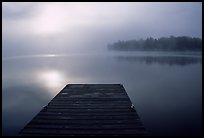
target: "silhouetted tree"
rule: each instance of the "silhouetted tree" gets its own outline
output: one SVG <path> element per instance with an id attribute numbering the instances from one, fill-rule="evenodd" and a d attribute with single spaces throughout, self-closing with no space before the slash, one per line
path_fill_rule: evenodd
<path id="1" fill-rule="evenodd" d="M 155 38 L 150 37 L 145 40 L 142 39 L 138 40 L 131 40 L 123 41 L 119 40 L 119 41 L 112 44 L 108 44 L 108 49 L 112 50 L 129 51 L 137 50 L 138 51 L 173 51 L 202 51 L 202 39 L 198 38 L 194 38 L 185 36 L 173 37 L 175 36 L 172 36 L 168 37 L 162 37 L 158 39 L 153 39 Z"/>

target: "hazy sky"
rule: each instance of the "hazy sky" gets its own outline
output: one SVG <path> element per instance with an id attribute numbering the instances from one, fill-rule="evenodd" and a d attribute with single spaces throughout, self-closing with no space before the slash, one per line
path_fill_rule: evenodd
<path id="1" fill-rule="evenodd" d="M 157 2 L 150 3 L 146 2 L 110 3 L 111 2 L 105 3 L 78 3 L 71 2 L 63 3 L 37 3 L 3 2 L 2 6 L 3 10 L 2 17 L 3 56 L 38 54 L 49 54 L 72 53 L 77 51 L 84 52 L 90 51 L 93 52 L 103 50 L 105 50 L 107 44 L 120 40 L 137 39 L 151 37 L 157 38 L 163 36 L 167 37 L 171 35 L 178 36 L 182 35 L 202 38 L 202 3 L 194 2 L 156 3 Z"/>

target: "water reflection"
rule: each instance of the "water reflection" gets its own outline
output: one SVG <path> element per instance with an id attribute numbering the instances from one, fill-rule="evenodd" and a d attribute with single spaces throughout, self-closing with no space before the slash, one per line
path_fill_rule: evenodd
<path id="1" fill-rule="evenodd" d="M 57 90 L 61 89 L 63 86 L 64 83 L 65 85 L 67 81 L 67 77 L 66 79 L 64 74 L 62 74 L 62 72 L 55 70 L 46 70 L 44 71 L 38 72 L 37 75 L 37 80 L 43 83 L 43 85 L 51 92 L 55 92 L 51 94 L 54 95 L 55 95 Z"/>
<path id="2" fill-rule="evenodd" d="M 56 57 L 61 56 L 63 55 L 49 54 L 40 54 L 36 55 L 26 55 L 18 56 L 6 57 L 2 57 L 3 60 L 7 60 L 18 59 L 33 58 L 43 58 Z"/>
<path id="3" fill-rule="evenodd" d="M 200 64 L 202 63 L 202 59 L 201 57 L 187 56 L 180 57 L 174 56 L 115 56 L 114 58 L 119 61 L 123 61 L 134 62 L 144 63 L 148 65 L 151 65 L 156 63 L 162 65 L 167 65 L 171 66 L 178 65 L 183 66 L 191 64 L 195 64 L 200 63 Z"/>
<path id="4" fill-rule="evenodd" d="M 191 134 L 200 135 L 201 133 L 201 126 L 202 112 L 201 108 L 202 98 L 202 62 L 200 57 L 187 56 L 183 57 L 168 56 L 158 56 L 142 55 L 138 56 L 130 55 L 117 55 L 112 56 L 100 55 L 71 55 L 61 56 L 63 55 L 45 56 L 31 56 L 23 58 L 21 57 L 2 61 L 2 78 L 3 82 L 2 95 L 2 106 L 3 110 L 2 114 L 3 128 L 3 135 L 17 135 L 20 130 L 29 121 L 68 83 L 119 83 L 123 84 L 131 100 L 135 106 L 146 128 L 150 133 L 150 135 L 186 135 L 186 132 L 191 132 Z M 169 67 L 168 65 L 174 65 L 174 67 Z M 155 64 L 159 64 L 156 66 L 152 66 Z M 19 119 L 15 119 L 17 115 Z"/>
<path id="5" fill-rule="evenodd" d="M 49 94 L 48 96 L 47 90 L 40 86 L 35 84 L 24 84 L 24 85 L 19 81 L 20 82 L 12 81 L 11 79 L 10 83 L 11 83 L 9 87 L 5 88 L 4 85 L 2 91 L 3 91 L 2 96 L 2 117 L 3 135 L 17 135 L 18 133 L 30 120 L 32 118 L 41 110 L 42 106 L 46 105 L 51 99 L 52 98 Z"/>

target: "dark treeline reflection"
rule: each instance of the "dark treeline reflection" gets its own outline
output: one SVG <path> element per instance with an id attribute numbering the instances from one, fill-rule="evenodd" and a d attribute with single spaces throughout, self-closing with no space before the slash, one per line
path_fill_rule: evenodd
<path id="1" fill-rule="evenodd" d="M 157 63 L 163 65 L 170 65 L 168 66 L 178 65 L 183 66 L 191 64 L 195 64 L 200 63 L 201 65 L 202 61 L 202 58 L 198 57 L 184 57 L 168 56 L 115 56 L 115 60 L 116 58 L 119 62 L 120 61 L 137 62 L 144 63 L 148 65 L 153 65 L 151 64 Z"/>

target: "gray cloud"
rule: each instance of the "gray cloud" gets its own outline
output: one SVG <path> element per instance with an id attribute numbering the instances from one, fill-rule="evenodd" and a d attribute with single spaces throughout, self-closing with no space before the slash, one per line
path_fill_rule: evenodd
<path id="1" fill-rule="evenodd" d="M 2 6 L 2 15 L 4 20 L 17 20 L 23 18 L 30 18 L 28 17 L 32 15 L 32 12 L 36 11 L 35 7 L 37 6 L 37 3 L 31 3 L 33 2 L 29 3 L 23 2 L 19 3 L 19 2 L 8 3 L 4 2 Z"/>
<path id="2" fill-rule="evenodd" d="M 152 36 L 158 38 L 158 37 L 174 35 L 178 36 L 182 35 L 202 38 L 202 3 L 191 2 L 179 3 L 139 3 L 134 3 L 3 3 L 3 23 L 2 27 L 3 33 L 3 56 L 33 54 L 66 53 L 96 51 L 105 50 L 107 44 L 118 40 L 137 39 L 144 38 Z"/>

